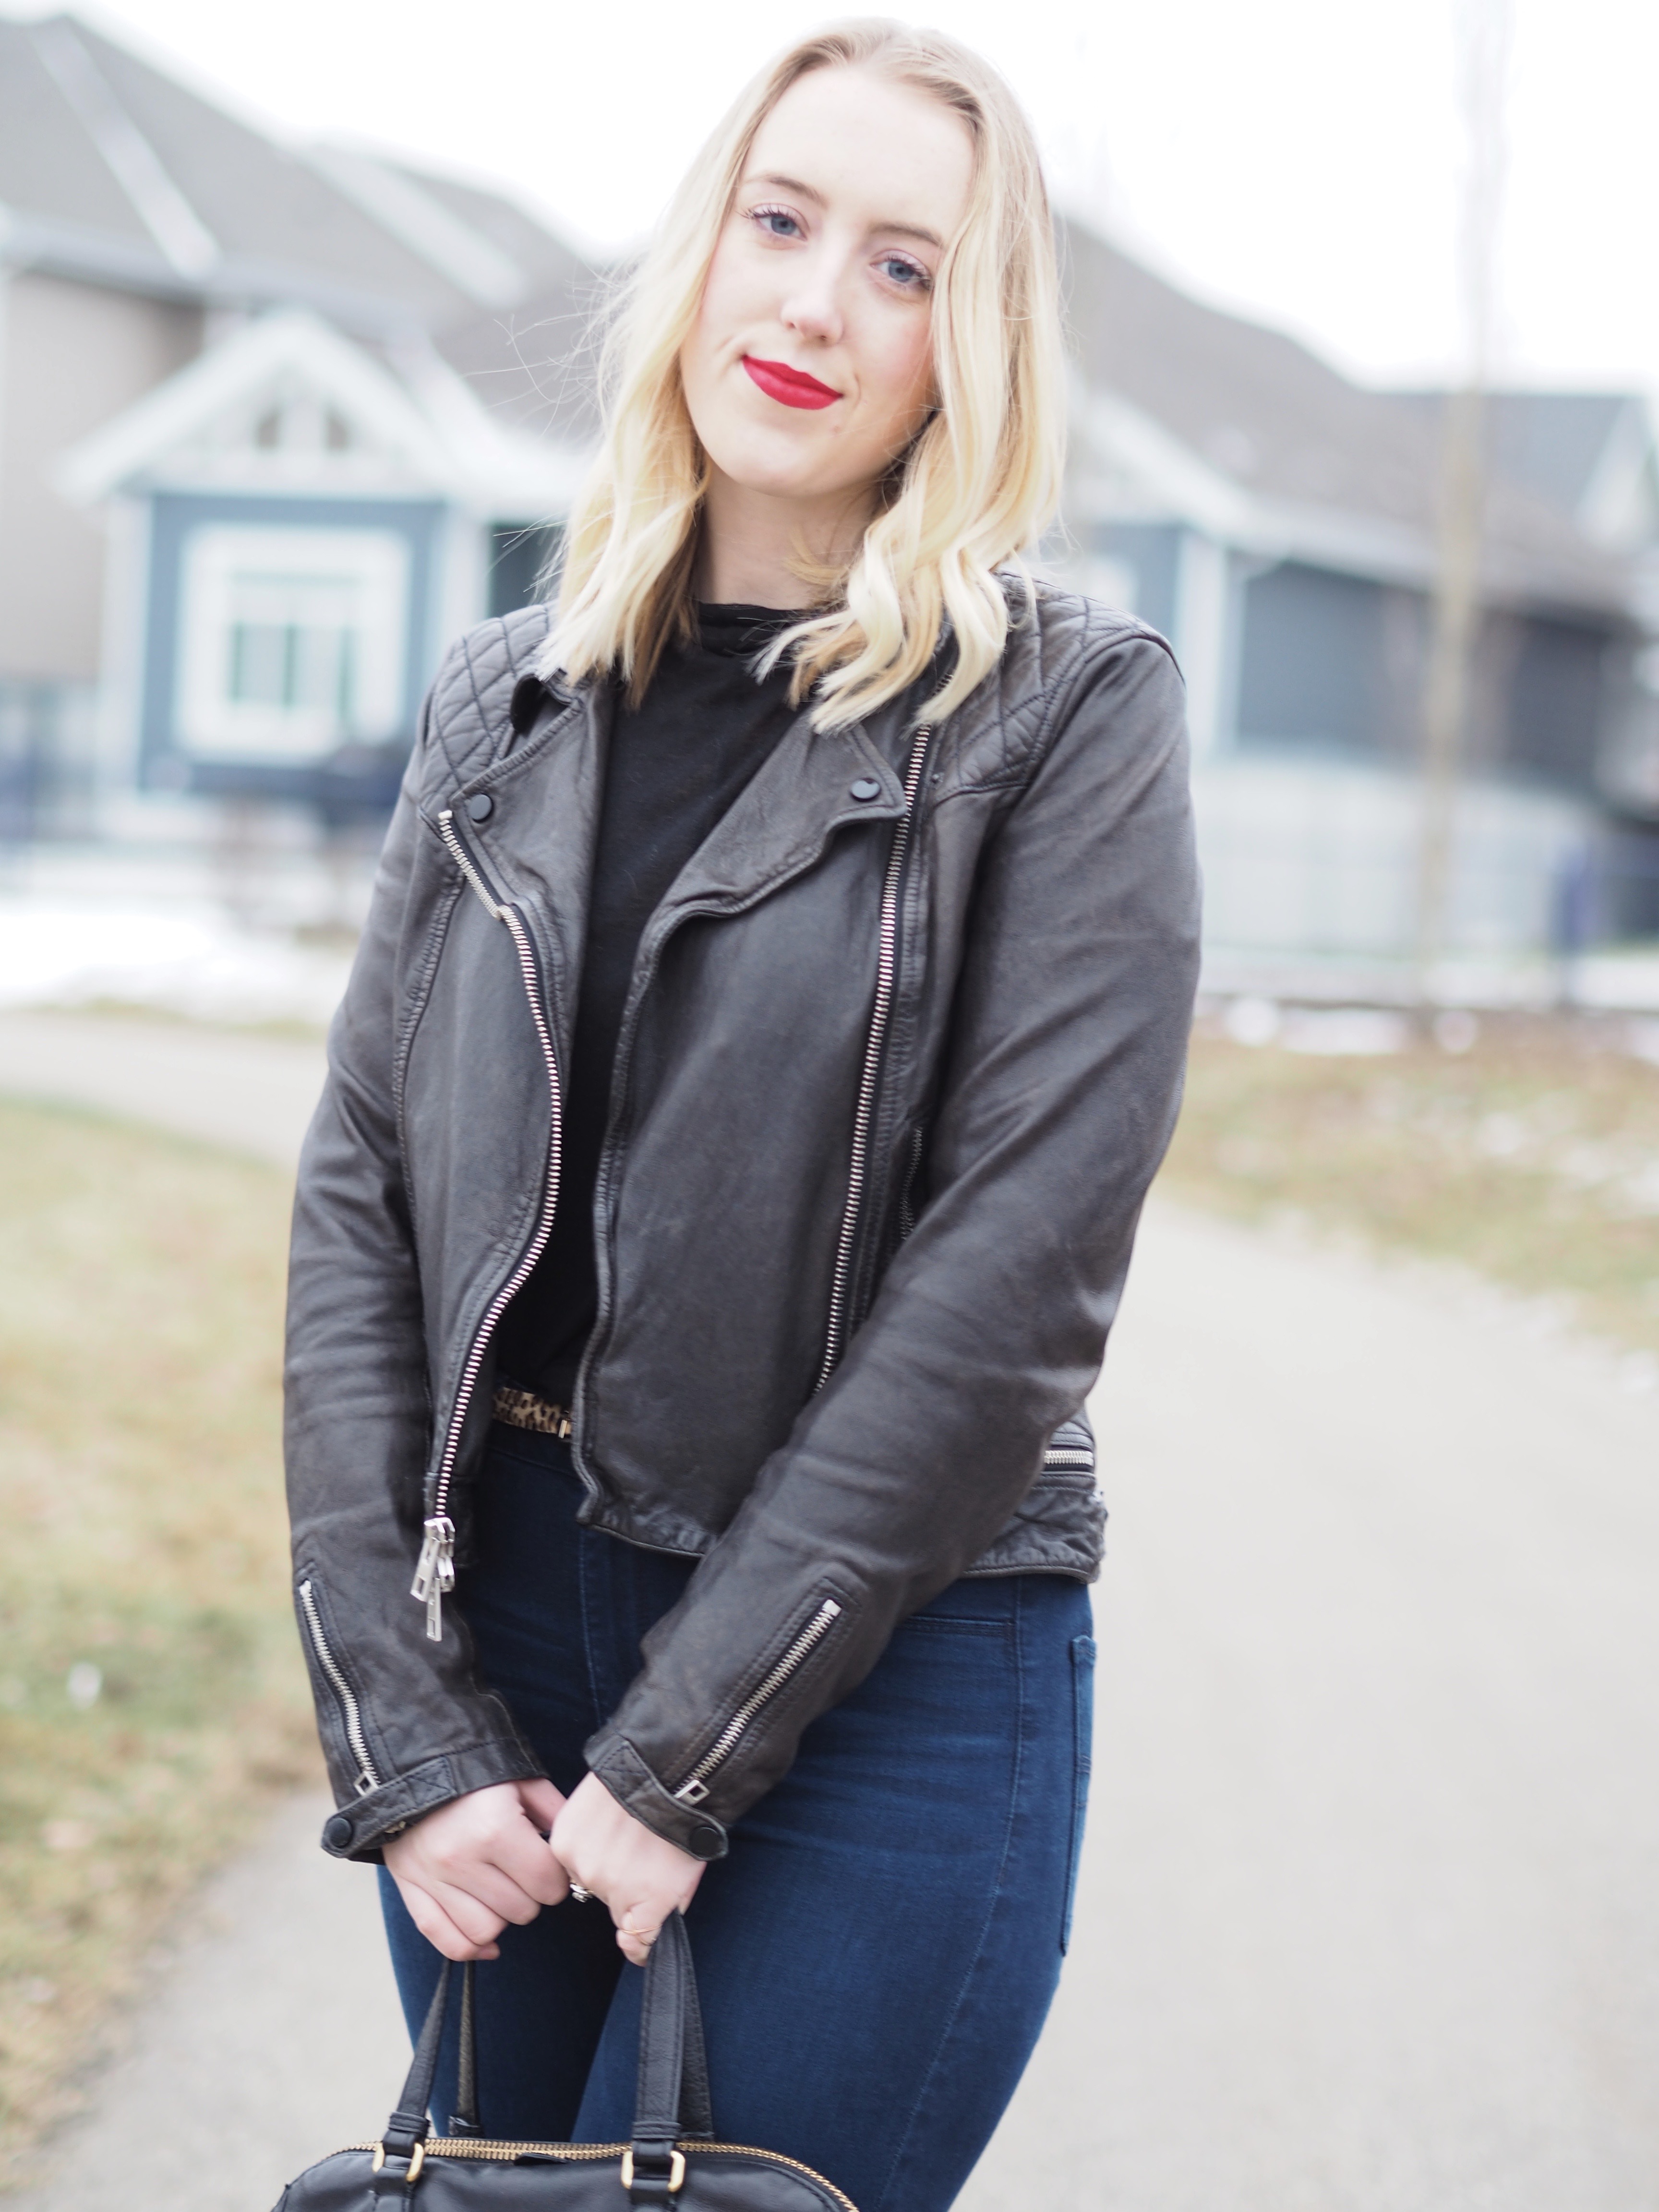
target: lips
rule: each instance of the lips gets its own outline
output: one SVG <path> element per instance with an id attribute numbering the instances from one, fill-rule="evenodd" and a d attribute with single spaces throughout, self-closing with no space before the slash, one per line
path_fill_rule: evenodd
<path id="1" fill-rule="evenodd" d="M 792 407 L 819 410 L 835 403 L 842 395 L 815 378 L 783 363 L 744 355 L 742 365 L 757 387 L 773 399 Z"/>

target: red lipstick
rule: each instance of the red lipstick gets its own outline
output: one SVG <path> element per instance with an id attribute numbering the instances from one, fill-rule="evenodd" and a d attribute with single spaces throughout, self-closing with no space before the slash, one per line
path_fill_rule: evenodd
<path id="1" fill-rule="evenodd" d="M 842 395 L 817 379 L 783 363 L 746 356 L 743 356 L 743 366 L 758 388 L 769 397 L 788 406 L 814 410 L 822 409 L 836 402 Z"/>

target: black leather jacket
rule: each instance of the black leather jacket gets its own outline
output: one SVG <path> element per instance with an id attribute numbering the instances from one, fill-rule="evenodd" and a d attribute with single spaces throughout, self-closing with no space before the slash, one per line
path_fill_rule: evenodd
<path id="1" fill-rule="evenodd" d="M 727 1826 L 787 1771 L 803 1728 L 866 1675 L 899 1621 L 962 1573 L 1097 1572 L 1103 1519 L 1083 1407 L 1121 1292 L 1140 1204 L 1173 1127 L 1196 975 L 1197 912 L 1179 676 L 1156 635 L 1085 600 L 1046 591 L 1017 623 L 999 669 L 940 726 L 917 731 L 920 697 L 827 736 L 800 716 L 676 882 L 643 932 L 619 1047 L 611 1121 L 595 1196 L 600 1309 L 576 1391 L 574 1446 L 591 1526 L 702 1562 L 683 1601 L 647 1638 L 644 1668 L 586 1755 L 612 1792 L 650 1827 L 702 1857 L 721 1855 Z M 479 1682 L 465 1620 L 441 1601 L 491 1418 L 491 1329 L 545 1240 L 557 1177 L 560 1074 L 571 1033 L 611 694 L 606 684 L 544 686 L 528 672 L 546 628 L 539 608 L 477 629 L 451 652 L 428 698 L 300 1171 L 290 1279 L 287 1439 L 298 1609 L 337 1802 L 325 1844 L 351 1857 L 456 1794 L 540 1771 L 501 1700 Z"/>

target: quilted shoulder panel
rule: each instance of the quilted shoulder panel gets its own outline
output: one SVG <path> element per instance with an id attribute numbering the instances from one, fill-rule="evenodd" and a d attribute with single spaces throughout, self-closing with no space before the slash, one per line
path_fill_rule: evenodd
<path id="1" fill-rule="evenodd" d="M 999 665 L 954 716 L 954 748 L 963 781 L 978 786 L 1021 781 L 1032 773 L 1058 709 L 1091 665 L 1115 647 L 1139 638 L 1168 648 L 1164 641 L 1136 617 L 1081 595 L 1038 585 L 1034 605 L 1026 599 L 1023 582 L 1008 580 L 1011 623 L 1008 639 Z"/>
<path id="2" fill-rule="evenodd" d="M 530 672 L 549 628 L 549 611 L 538 604 L 489 620 L 465 633 L 450 649 L 434 679 L 428 706 L 427 744 L 457 781 L 475 772 L 501 750 L 510 736 L 510 703 L 514 685 Z"/>

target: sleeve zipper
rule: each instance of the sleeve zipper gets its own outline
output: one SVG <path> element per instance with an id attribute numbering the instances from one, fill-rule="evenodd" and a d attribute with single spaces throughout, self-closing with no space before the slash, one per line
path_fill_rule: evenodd
<path id="1" fill-rule="evenodd" d="M 826 1597 L 757 1686 L 736 1710 L 713 1743 L 672 1793 L 678 1801 L 689 1805 L 701 1804 L 708 1796 L 708 1778 L 729 1756 L 756 1716 L 775 1696 L 826 1635 L 844 1610 L 839 1601 Z"/>
<path id="2" fill-rule="evenodd" d="M 354 1783 L 360 1796 L 380 1787 L 380 1780 L 368 1747 L 359 1701 L 334 1655 L 324 1629 L 312 1581 L 308 1577 L 298 1584 L 298 1594 L 313 1651 L 339 1702 L 346 1737 L 359 1769 Z"/>

